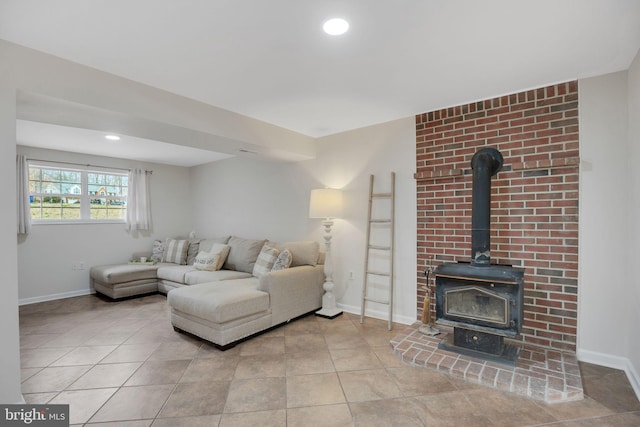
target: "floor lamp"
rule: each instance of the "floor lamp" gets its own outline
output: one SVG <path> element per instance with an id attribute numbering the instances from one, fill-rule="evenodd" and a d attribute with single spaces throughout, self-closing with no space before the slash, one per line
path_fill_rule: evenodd
<path id="1" fill-rule="evenodd" d="M 323 287 L 325 292 L 322 298 L 322 309 L 314 313 L 318 316 L 332 319 L 342 314 L 342 310 L 339 310 L 336 306 L 336 299 L 333 293 L 334 285 L 332 276 L 333 272 L 331 258 L 331 228 L 333 225 L 333 218 L 339 218 L 342 214 L 342 190 L 334 189 L 324 188 L 326 189 L 315 189 L 311 191 L 310 199 L 309 214 L 309 218 L 323 218 L 322 224 L 325 229 L 324 239 L 325 241 L 325 257 L 324 270 L 325 280 Z"/>

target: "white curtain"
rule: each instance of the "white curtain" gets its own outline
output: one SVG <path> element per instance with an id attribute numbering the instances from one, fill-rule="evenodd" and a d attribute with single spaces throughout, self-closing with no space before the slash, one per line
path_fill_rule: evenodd
<path id="1" fill-rule="evenodd" d="M 151 226 L 151 219 L 150 206 L 148 192 L 148 184 L 146 171 L 139 169 L 134 169 L 129 172 L 128 185 L 127 210 L 127 215 L 126 220 L 127 230 L 150 230 Z"/>
<path id="2" fill-rule="evenodd" d="M 30 200 L 28 165 L 27 160 L 25 155 L 18 154 L 16 157 L 16 170 L 17 174 L 16 178 L 17 186 L 17 234 L 29 234 L 31 227 Z"/>

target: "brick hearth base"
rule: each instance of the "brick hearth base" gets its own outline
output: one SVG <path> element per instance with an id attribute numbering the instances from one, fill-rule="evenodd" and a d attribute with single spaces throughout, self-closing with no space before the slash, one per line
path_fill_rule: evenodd
<path id="1" fill-rule="evenodd" d="M 493 388 L 514 393 L 550 403 L 556 403 L 583 399 L 583 389 L 576 354 L 519 343 L 521 350 L 515 368 L 510 366 L 438 349 L 438 344 L 447 336 L 446 331 L 433 337 L 421 333 L 418 328 L 423 324 L 416 322 L 396 335 L 390 342 L 396 356 L 406 363 L 442 372 L 454 377 Z"/>

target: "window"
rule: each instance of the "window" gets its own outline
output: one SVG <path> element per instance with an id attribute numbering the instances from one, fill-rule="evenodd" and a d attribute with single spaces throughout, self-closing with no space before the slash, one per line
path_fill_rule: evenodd
<path id="1" fill-rule="evenodd" d="M 101 222 L 124 222 L 126 215 L 126 204 L 128 184 L 128 174 L 122 172 L 109 170 L 98 171 L 81 166 L 73 167 L 63 167 L 38 163 L 29 165 L 29 179 L 31 218 L 34 223 Z"/>

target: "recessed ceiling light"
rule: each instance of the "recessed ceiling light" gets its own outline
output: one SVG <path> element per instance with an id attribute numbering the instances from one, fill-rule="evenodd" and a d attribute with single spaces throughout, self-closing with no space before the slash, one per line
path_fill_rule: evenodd
<path id="1" fill-rule="evenodd" d="M 341 18 L 334 18 L 326 21 L 323 25 L 323 29 L 327 34 L 332 35 L 340 35 L 345 33 L 349 28 L 349 23 L 345 20 Z"/>
<path id="2" fill-rule="evenodd" d="M 120 140 L 121 138 L 119 136 L 115 135 L 105 135 L 105 138 L 109 140 L 116 141 Z"/>

